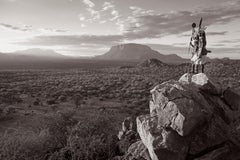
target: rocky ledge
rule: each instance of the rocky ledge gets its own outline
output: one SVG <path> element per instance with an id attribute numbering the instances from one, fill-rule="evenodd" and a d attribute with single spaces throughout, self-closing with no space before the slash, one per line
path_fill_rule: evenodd
<path id="1" fill-rule="evenodd" d="M 116 157 L 116 159 L 137 160 L 234 160 L 240 157 L 239 153 L 240 143 L 240 123 L 239 119 L 240 96 L 236 91 L 229 89 L 224 89 L 218 84 L 202 73 L 193 75 L 186 72 L 178 81 L 172 80 L 165 82 L 154 87 L 151 91 L 152 97 L 149 104 L 150 112 L 148 115 L 141 115 L 136 118 L 137 132 L 140 138 L 138 140 L 135 135 L 132 143 L 128 143 L 123 156 Z M 119 138 L 121 142 L 124 137 L 122 133 Z M 128 130 L 123 132 L 130 133 Z M 126 125 L 125 121 L 122 126 Z M 125 127 L 125 129 L 130 127 Z"/>

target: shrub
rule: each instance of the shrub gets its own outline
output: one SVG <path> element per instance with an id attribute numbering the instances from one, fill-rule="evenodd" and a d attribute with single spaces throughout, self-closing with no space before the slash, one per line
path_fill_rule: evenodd
<path id="1" fill-rule="evenodd" d="M 47 152 L 48 148 L 49 147 L 45 147 L 45 143 L 47 142 L 48 136 L 49 135 L 43 136 L 39 134 L 32 132 L 24 132 L 16 131 L 12 133 L 7 133 L 0 137 L 0 159 L 13 160 L 37 160 L 44 159 L 45 153 Z"/>
<path id="2" fill-rule="evenodd" d="M 50 99 L 45 102 L 49 105 L 56 104 L 56 100 L 54 99 Z"/>
<path id="3" fill-rule="evenodd" d="M 112 123 L 114 119 L 114 117 L 109 115 L 99 113 L 97 114 L 92 116 L 81 121 L 74 127 L 72 129 L 68 137 L 67 141 L 67 145 L 59 151 L 54 153 L 50 158 L 51 160 L 64 159 L 71 160 L 69 159 L 76 160 L 80 159 L 93 160 L 105 160 L 110 158 L 114 156 L 115 154 L 115 149 L 116 139 L 111 135 L 116 135 L 116 130 L 114 130 L 114 123 Z"/>
<path id="4" fill-rule="evenodd" d="M 83 98 L 81 95 L 75 95 L 73 98 L 76 109 L 77 108 L 82 104 Z"/>
<path id="5" fill-rule="evenodd" d="M 13 160 L 77 160 L 81 159 L 92 160 L 105 160 L 114 157 L 116 152 L 117 152 L 116 147 L 117 137 L 111 135 L 117 135 L 117 131 L 116 124 L 118 116 L 113 114 L 110 115 L 106 112 L 98 112 L 89 116 L 83 118 L 77 123 L 74 117 L 74 110 L 63 113 L 58 113 L 51 117 L 48 117 L 44 122 L 44 128 L 37 132 L 31 132 L 19 130 L 10 133 L 6 133 L 0 137 L 0 159 Z"/>
<path id="6" fill-rule="evenodd" d="M 13 132 L 7 132 L 2 136 L 0 138 L 0 159 L 13 160 L 41 160 L 46 159 L 53 153 L 59 150 L 67 145 L 67 140 L 69 133 L 70 129 L 76 124 L 76 122 L 73 117 L 74 113 L 70 111 L 65 113 L 57 114 L 51 117 L 49 117 L 45 125 L 45 128 L 38 132 L 33 132 L 22 130 L 17 130 Z"/>
<path id="7" fill-rule="evenodd" d="M 36 98 L 38 99 L 34 99 L 36 100 L 33 102 L 33 105 L 38 106 L 40 103 L 40 99 Z"/>

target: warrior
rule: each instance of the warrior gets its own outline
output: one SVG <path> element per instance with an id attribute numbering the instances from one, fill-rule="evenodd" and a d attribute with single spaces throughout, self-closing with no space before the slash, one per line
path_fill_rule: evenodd
<path id="1" fill-rule="evenodd" d="M 196 27 L 196 23 L 193 23 L 192 26 L 192 34 L 190 42 L 190 45 L 192 49 L 192 59 L 191 57 L 192 65 L 192 73 L 198 73 L 198 69 L 200 65 L 201 67 L 201 72 L 204 73 L 204 69 L 205 61 L 207 53 L 211 52 L 206 49 L 206 43 L 207 45 L 205 30 L 207 28 L 204 28 L 201 26 L 202 22 L 202 17 L 199 24 L 199 28 Z"/>

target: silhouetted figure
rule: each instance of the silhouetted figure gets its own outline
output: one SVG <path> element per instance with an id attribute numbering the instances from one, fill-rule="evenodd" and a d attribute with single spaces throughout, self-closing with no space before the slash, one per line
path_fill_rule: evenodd
<path id="1" fill-rule="evenodd" d="M 190 45 L 192 49 L 192 58 L 196 55 L 198 48 L 199 39 L 196 27 L 196 23 L 192 23 L 192 33 L 190 41 Z M 192 64 L 192 73 L 195 73 L 196 68 L 198 71 L 197 67 L 198 67 L 191 58 Z"/>
<path id="2" fill-rule="evenodd" d="M 192 73 L 198 73 L 199 65 L 201 68 L 201 72 L 204 73 L 205 64 L 206 58 L 207 53 L 211 52 L 206 49 L 206 44 L 207 44 L 205 31 L 206 27 L 203 28 L 201 25 L 202 23 L 202 18 L 201 18 L 198 29 L 196 26 L 196 23 L 193 23 L 192 26 L 192 33 L 190 41 L 190 45 L 192 49 L 192 59 L 191 57 L 192 65 Z"/>

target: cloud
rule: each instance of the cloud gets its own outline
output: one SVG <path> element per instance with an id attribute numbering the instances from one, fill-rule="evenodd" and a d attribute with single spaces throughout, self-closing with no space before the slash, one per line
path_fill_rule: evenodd
<path id="1" fill-rule="evenodd" d="M 80 21 L 82 21 L 86 20 L 86 21 L 91 23 L 95 21 L 96 20 L 100 19 L 101 15 L 100 16 L 100 12 L 95 9 L 94 10 L 95 4 L 96 3 L 94 3 L 90 0 L 82 0 L 83 4 L 87 5 L 86 6 L 86 9 L 89 14 L 90 14 L 90 18 L 86 19 L 86 17 L 81 14 L 78 15 Z"/>
<path id="2" fill-rule="evenodd" d="M 112 2 L 104 2 L 102 10 L 105 11 L 110 10 L 115 8 L 115 7 Z"/>
<path id="3" fill-rule="evenodd" d="M 98 23 L 103 24 L 107 22 L 107 20 L 102 20 Z"/>
<path id="4" fill-rule="evenodd" d="M 40 31 L 42 33 L 64 33 L 69 31 L 67 30 L 60 29 L 46 28 L 42 28 L 37 30 Z"/>
<path id="5" fill-rule="evenodd" d="M 104 2 L 102 6 L 102 8 L 101 12 L 108 12 L 111 16 L 111 18 L 107 19 L 111 21 L 118 20 L 121 16 L 119 12 L 116 8 L 114 4 L 112 3 L 114 2 Z"/>
<path id="6" fill-rule="evenodd" d="M 81 24 L 81 27 L 84 28 L 87 26 L 85 24 Z"/>
<path id="7" fill-rule="evenodd" d="M 100 15 L 99 11 L 97 11 L 91 8 L 87 8 L 87 10 L 91 15 L 91 19 L 87 20 L 91 22 L 95 20 L 100 19 L 101 16 Z"/>
<path id="8" fill-rule="evenodd" d="M 80 21 L 84 21 L 86 18 L 81 14 L 78 15 Z"/>
<path id="9" fill-rule="evenodd" d="M 223 47 L 227 45 L 219 43 L 217 44 L 210 44 L 214 47 Z"/>
<path id="10" fill-rule="evenodd" d="M 102 18 L 106 18 L 98 23 L 102 24 L 106 23 L 108 21 L 114 21 L 120 32 L 122 32 L 124 29 L 124 23 L 125 21 L 121 19 L 122 17 L 122 16 L 116 8 L 116 7 L 113 2 L 107 2 L 107 1 L 103 3 L 101 13 L 104 13 L 102 14 L 106 16 Z"/>
<path id="11" fill-rule="evenodd" d="M 221 35 L 225 35 L 229 32 L 228 31 L 216 32 L 210 32 L 206 31 L 206 34 L 209 35 L 214 36 Z M 191 36 L 190 32 L 189 34 L 180 34 L 179 37 L 190 37 Z"/>
<path id="12" fill-rule="evenodd" d="M 240 41 L 240 39 L 234 39 L 230 40 L 223 40 L 218 42 L 221 43 L 231 43 L 231 44 L 235 43 L 239 43 Z"/>
<path id="13" fill-rule="evenodd" d="M 174 43 L 171 45 L 176 46 L 181 46 L 185 47 L 189 45 L 188 44 L 187 42 L 185 43 Z"/>
<path id="14" fill-rule="evenodd" d="M 120 21 L 121 15 L 117 9 L 113 2 L 107 2 L 107 1 L 103 3 L 100 9 L 96 9 L 95 4 L 93 5 L 91 1 L 90 2 L 85 0 L 85 1 L 82 2 L 87 6 L 86 9 L 87 13 L 83 14 L 81 12 L 78 16 L 79 20 L 82 22 L 86 22 L 90 23 L 97 22 L 100 24 L 103 24 L 109 22 L 115 22 L 115 23 L 121 32 L 123 29 L 123 22 L 121 19 Z M 84 25 L 86 25 L 85 23 Z"/>
<path id="15" fill-rule="evenodd" d="M 95 5 L 92 1 L 88 0 L 83 0 L 82 2 L 86 5 L 91 8 L 95 7 Z"/>
<path id="16" fill-rule="evenodd" d="M 125 22 L 123 20 L 117 19 L 116 25 L 117 25 L 120 32 L 121 32 L 122 34 L 125 29 L 125 25 L 124 24 Z"/>
<path id="17" fill-rule="evenodd" d="M 120 16 L 118 11 L 114 9 L 113 11 L 112 9 L 111 15 L 113 16 L 110 20 L 112 21 L 118 19 Z"/>
<path id="18" fill-rule="evenodd" d="M 28 45 L 51 46 L 66 45 L 80 45 L 84 43 L 85 44 L 105 44 L 110 45 L 119 43 L 123 40 L 123 36 L 121 35 L 51 35 L 49 36 L 37 36 L 24 42 L 19 43 L 21 44 Z"/>
<path id="19" fill-rule="evenodd" d="M 233 47 L 240 48 L 240 45 L 233 45 L 235 46 Z M 240 53 L 239 52 L 239 54 L 240 54 Z"/>
<path id="20" fill-rule="evenodd" d="M 215 36 L 216 35 L 225 35 L 229 32 L 227 31 L 224 31 L 220 32 L 207 32 L 207 35 Z"/>
<path id="21" fill-rule="evenodd" d="M 55 32 L 67 32 L 67 30 L 57 29 L 56 28 Z"/>
<path id="22" fill-rule="evenodd" d="M 14 26 L 10 24 L 2 23 L 0 23 L 0 27 L 1 26 L 5 28 L 17 31 L 23 31 L 23 32 L 27 31 L 31 31 L 32 30 L 32 26 L 26 25 L 25 25 L 21 27 Z"/>
<path id="23" fill-rule="evenodd" d="M 129 9 L 133 12 L 131 13 L 135 16 L 144 15 L 153 15 L 155 12 L 152 10 L 148 10 L 135 6 L 130 6 Z"/>
<path id="24" fill-rule="evenodd" d="M 16 31 L 26 32 L 28 31 L 32 32 L 36 31 L 34 32 L 49 33 L 59 33 L 68 32 L 68 30 L 61 29 L 47 28 L 43 28 L 33 29 L 33 26 L 29 25 L 21 25 L 21 27 L 10 25 L 12 24 L 0 23 L 0 26 L 4 28 L 10 29 Z"/>
<path id="25" fill-rule="evenodd" d="M 133 11 L 133 15 L 128 18 L 129 25 L 127 27 L 126 32 L 128 39 L 149 38 L 155 38 L 162 37 L 168 35 L 179 34 L 190 30 L 192 22 L 196 22 L 203 16 L 203 25 L 209 26 L 219 24 L 226 24 L 232 21 L 240 18 L 240 14 L 239 10 L 240 6 L 240 1 L 236 1 L 233 3 L 217 6 L 214 8 L 209 8 L 196 11 L 182 11 L 166 13 L 161 14 L 150 12 L 148 15 L 148 11 L 144 11 L 143 9 L 136 7 L 129 7 Z M 216 35 L 216 32 L 211 34 Z M 224 33 L 218 33 L 221 34 L 226 34 Z"/>

